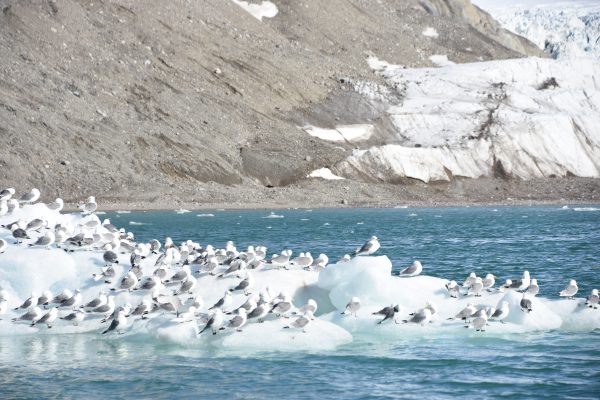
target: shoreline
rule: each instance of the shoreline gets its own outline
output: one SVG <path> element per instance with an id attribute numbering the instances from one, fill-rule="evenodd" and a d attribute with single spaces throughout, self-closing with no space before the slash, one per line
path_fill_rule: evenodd
<path id="1" fill-rule="evenodd" d="M 600 207 L 600 202 L 570 201 L 558 202 L 554 200 L 542 201 L 519 201 L 504 202 L 460 202 L 420 203 L 389 205 L 361 205 L 355 206 L 338 204 L 340 205 L 319 204 L 313 207 L 303 206 L 287 206 L 276 204 L 268 206 L 261 206 L 253 204 L 249 204 L 245 207 L 235 203 L 218 205 L 210 204 L 201 205 L 197 204 L 183 204 L 176 208 L 162 207 L 153 207 L 148 204 L 131 204 L 123 203 L 105 204 L 99 203 L 98 211 L 105 212 L 117 212 L 121 211 L 130 212 L 161 212 L 165 211 L 176 212 L 182 209 L 192 213 L 198 211 L 214 211 L 218 212 L 229 211 L 262 211 L 285 210 L 313 210 L 317 209 L 324 210 L 345 209 L 349 210 L 364 209 L 419 209 L 452 208 L 487 207 L 550 206 L 576 208 L 580 206 Z M 65 206 L 62 211 L 68 213 L 79 211 L 76 205 Z"/>

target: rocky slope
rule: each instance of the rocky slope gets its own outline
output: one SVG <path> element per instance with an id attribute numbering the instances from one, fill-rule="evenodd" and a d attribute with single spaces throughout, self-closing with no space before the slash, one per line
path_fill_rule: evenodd
<path id="1" fill-rule="evenodd" d="M 330 182 L 306 180 L 311 171 L 345 162 L 357 145 L 345 139 L 340 143 L 311 136 L 303 127 L 311 125 L 329 130 L 341 125 L 370 124 L 391 106 L 401 104 L 404 94 L 386 77 L 375 73 L 366 60 L 373 56 L 408 67 L 431 67 L 445 58 L 458 63 L 544 55 L 535 45 L 503 29 L 488 15 L 464 0 L 399 0 L 380 2 L 365 0 L 335 0 L 273 1 L 278 13 L 255 18 L 240 1 L 120 1 L 105 2 L 0 0 L 0 186 L 39 187 L 47 198 L 66 193 L 69 201 L 93 194 L 105 201 L 164 206 L 176 202 L 192 203 L 271 204 L 272 197 L 298 203 L 323 204 Z M 367 188 L 357 202 L 367 203 L 367 194 L 379 191 L 392 199 L 404 190 L 436 193 L 439 188 L 419 188 Z M 378 130 L 359 146 L 382 145 L 385 138 Z M 370 93 L 386 101 L 373 102 L 363 94 Z M 349 181 L 343 188 L 372 184 Z M 348 176 L 371 182 L 374 176 Z M 337 201 L 346 189 L 333 189 Z M 318 194 L 321 198 L 308 196 L 306 189 Z M 478 185 L 468 185 L 475 195 Z"/>

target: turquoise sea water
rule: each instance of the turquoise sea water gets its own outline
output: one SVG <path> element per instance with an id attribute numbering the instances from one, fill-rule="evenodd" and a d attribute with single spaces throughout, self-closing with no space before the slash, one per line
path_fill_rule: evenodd
<path id="1" fill-rule="evenodd" d="M 558 331 L 497 335 L 456 335 L 438 331 L 391 341 L 357 337 L 352 343 L 328 352 L 313 352 L 230 354 L 213 349 L 189 348 L 148 337 L 130 336 L 109 340 L 94 334 L 28 336 L 0 335 L 0 394 L 2 398 L 267 398 L 441 398 L 471 397 L 482 398 L 600 398 L 600 332 L 570 332 L 562 329 Z M 378 253 L 388 255 L 396 269 L 418 259 L 423 263 L 426 274 L 461 281 L 472 271 L 480 275 L 491 271 L 502 279 L 518 276 L 527 268 L 540 282 L 540 296 L 555 297 L 569 279 L 577 279 L 582 297 L 600 286 L 600 211 L 576 211 L 555 206 L 538 207 L 504 207 L 417 209 L 295 210 L 275 211 L 284 218 L 268 218 L 268 211 L 203 211 L 178 214 L 171 212 L 108 213 L 113 223 L 135 233 L 138 240 L 161 239 L 168 235 L 178 242 L 188 239 L 219 246 L 232 239 L 240 248 L 264 243 L 272 252 L 286 248 L 327 254 L 333 262 L 374 234 L 380 237 L 382 246 Z"/>

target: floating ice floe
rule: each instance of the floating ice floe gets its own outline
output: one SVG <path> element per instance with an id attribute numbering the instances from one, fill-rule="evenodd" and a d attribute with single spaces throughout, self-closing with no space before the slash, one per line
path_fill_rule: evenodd
<path id="1" fill-rule="evenodd" d="M 120 231 L 108 221 L 100 221 L 96 215 L 62 214 L 39 203 L 25 206 L 0 218 L 0 226 L 16 221 L 45 220 L 50 231 L 68 232 L 69 238 L 60 239 L 48 249 L 27 246 L 44 233 L 30 232 L 31 237 L 16 245 L 10 229 L 0 228 L 0 238 L 7 242 L 0 259 L 0 335 L 48 335 L 81 333 L 97 335 L 105 340 L 118 340 L 121 334 L 132 339 L 149 335 L 160 339 L 188 346 L 212 347 L 241 354 L 271 350 L 286 351 L 329 350 L 356 340 L 377 341 L 416 337 L 427 333 L 475 334 L 473 329 L 464 329 L 464 325 L 478 327 L 490 335 L 552 330 L 589 331 L 600 328 L 600 311 L 585 304 L 585 299 L 548 299 L 510 289 L 485 291 L 479 290 L 477 296 L 466 296 L 467 290 L 458 288 L 458 298 L 450 297 L 448 280 L 425 275 L 410 277 L 392 276 L 392 262 L 384 255 L 345 256 L 336 264 L 328 264 L 324 254 L 313 260 L 308 251 L 292 259 L 292 250 L 284 250 L 269 258 L 265 246 L 250 246 L 242 252 L 230 241 L 221 249 L 187 240 L 178 245 L 168 238 L 163 244 L 136 242 L 133 235 Z M 64 303 L 40 304 L 33 319 L 40 318 L 58 305 L 58 317 L 50 327 L 35 321 L 10 321 L 26 313 L 28 308 L 14 310 L 33 294 L 40 295 L 51 292 L 46 299 L 64 292 Z M 506 304 L 509 313 L 501 322 L 486 318 L 489 325 L 469 321 L 451 319 L 470 304 L 480 313 Z M 109 295 L 110 300 L 106 309 L 80 308 L 91 300 Z M 245 323 L 237 327 L 230 323 L 242 306 L 247 310 Z M 370 254 L 380 249 L 364 245 L 357 253 Z M 523 309 L 524 297 L 529 301 L 530 312 Z M 382 308 L 392 314 L 383 322 Z M 116 317 L 119 324 L 110 321 Z"/>

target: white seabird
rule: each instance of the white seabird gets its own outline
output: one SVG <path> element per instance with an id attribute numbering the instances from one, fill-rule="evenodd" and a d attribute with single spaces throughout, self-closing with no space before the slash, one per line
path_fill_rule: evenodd
<path id="1" fill-rule="evenodd" d="M 510 309 L 508 301 L 502 301 L 499 308 L 498 307 L 495 311 L 489 318 L 504 323 L 504 321 L 507 317 L 509 314 Z"/>
<path id="2" fill-rule="evenodd" d="M 520 302 L 520 306 L 522 311 L 529 313 L 532 311 L 532 302 L 530 299 L 526 298 L 526 293 L 523 293 L 523 296 Z"/>
<path id="3" fill-rule="evenodd" d="M 593 289 L 591 293 L 586 299 L 585 305 L 591 308 L 598 309 L 599 297 L 599 293 L 598 289 Z"/>
<path id="4" fill-rule="evenodd" d="M 51 231 L 47 231 L 45 235 L 38 238 L 37 241 L 28 245 L 29 247 L 38 246 L 47 247 L 45 248 L 50 249 L 50 246 L 54 243 L 55 239 L 55 233 Z"/>
<path id="5" fill-rule="evenodd" d="M 415 260 L 410 266 L 404 269 L 398 273 L 399 276 L 404 277 L 413 277 L 418 275 L 422 273 L 423 267 L 419 260 Z"/>
<path id="6" fill-rule="evenodd" d="M 15 193 L 15 189 L 13 188 L 5 188 L 0 191 L 0 201 L 8 201 Z"/>
<path id="7" fill-rule="evenodd" d="M 521 279 L 513 279 L 511 282 L 510 288 L 518 291 L 522 291 L 526 290 L 529 286 L 531 282 L 529 271 L 525 270 Z"/>
<path id="8" fill-rule="evenodd" d="M 456 281 L 452 280 L 445 284 L 446 288 L 450 296 L 450 297 L 457 298 L 459 297 L 460 289 Z"/>
<path id="9" fill-rule="evenodd" d="M 216 335 L 219 329 L 222 327 L 224 318 L 221 309 L 217 308 L 213 313 L 207 322 L 205 326 L 198 334 L 201 334 L 208 329 L 212 329 L 213 336 L 214 335 Z"/>
<path id="10" fill-rule="evenodd" d="M 36 321 L 32 321 L 31 326 L 33 326 L 37 323 L 41 323 L 40 324 L 44 323 L 46 324 L 48 329 L 52 328 L 52 323 L 57 319 L 58 315 L 58 308 L 54 307 L 55 308 L 52 308 L 44 315 L 38 320 Z"/>
<path id="11" fill-rule="evenodd" d="M 116 330 L 117 334 L 122 334 L 127 325 L 126 313 L 125 310 L 120 310 L 116 318 L 114 318 L 110 325 L 106 330 L 101 333 L 105 334 L 111 331 Z"/>
<path id="12" fill-rule="evenodd" d="M 406 320 L 403 320 L 404 323 L 414 323 L 419 324 L 422 326 L 426 325 L 427 323 L 431 321 L 432 313 L 430 308 L 426 307 L 413 314 L 412 317 Z"/>
<path id="13" fill-rule="evenodd" d="M 491 291 L 495 283 L 496 276 L 490 273 L 488 273 L 482 281 L 483 286 L 483 290 L 484 289 L 488 291 Z"/>
<path id="14" fill-rule="evenodd" d="M 376 252 L 380 247 L 380 243 L 377 236 L 373 236 L 361 247 L 356 249 L 353 254 L 354 256 L 365 255 L 370 255 Z"/>
<path id="15" fill-rule="evenodd" d="M 6 241 L 2 239 L 0 239 L 0 254 L 3 253 L 4 253 L 8 246 Z"/>
<path id="16" fill-rule="evenodd" d="M 352 297 L 350 301 L 350 302 L 347 303 L 345 310 L 340 314 L 345 315 L 354 315 L 356 319 L 357 315 L 357 311 L 360 309 L 361 305 L 360 299 L 357 297 Z"/>
<path id="17" fill-rule="evenodd" d="M 85 312 L 81 310 L 76 310 L 71 313 L 63 317 L 60 317 L 60 319 L 68 321 L 72 321 L 73 325 L 76 326 L 85 319 Z"/>
<path id="18" fill-rule="evenodd" d="M 537 295 L 539 292 L 539 288 L 538 284 L 537 279 L 533 278 L 535 279 L 531 279 L 530 285 L 527 287 L 526 292 L 527 293 L 533 296 Z"/>
<path id="19" fill-rule="evenodd" d="M 24 193 L 18 200 L 19 203 L 24 204 L 31 204 L 35 202 L 39 199 L 40 195 L 40 191 L 36 188 L 32 188 L 30 192 Z"/>
<path id="20" fill-rule="evenodd" d="M 478 276 L 468 289 L 467 294 L 466 292 L 465 296 L 472 295 L 476 297 L 480 297 L 483 289 L 483 282 L 481 278 L 479 277 Z"/>
<path id="21" fill-rule="evenodd" d="M 570 299 L 573 299 L 575 295 L 578 291 L 578 287 L 576 281 L 574 280 L 570 280 L 568 284 L 565 287 L 559 294 L 559 296 L 564 297 L 566 297 Z"/>
<path id="22" fill-rule="evenodd" d="M 21 305 L 13 309 L 16 310 L 23 309 L 27 309 L 33 306 L 37 305 L 38 298 L 35 292 L 32 292 L 30 297 L 24 301 Z"/>
<path id="23" fill-rule="evenodd" d="M 477 277 L 475 273 L 473 272 L 471 272 L 467 278 L 465 280 L 462 286 L 467 288 L 471 286 L 475 281 Z"/>
<path id="24" fill-rule="evenodd" d="M 231 304 L 232 300 L 231 289 L 230 289 L 225 292 L 223 297 L 216 302 L 213 306 L 209 308 L 209 310 L 218 309 L 222 310 L 226 308 Z"/>
<path id="25" fill-rule="evenodd" d="M 306 333 L 306 329 L 307 327 L 310 323 L 313 318 L 314 320 L 313 314 L 309 311 L 306 312 L 306 313 L 298 317 L 298 318 L 288 325 L 284 327 L 284 329 L 288 329 L 293 328 L 298 329 L 302 329 L 303 332 Z"/>
<path id="26" fill-rule="evenodd" d="M 468 303 L 468 305 L 464 308 L 457 314 L 453 317 L 447 319 L 449 320 L 458 319 L 466 320 L 471 317 L 471 316 L 477 312 L 477 309 L 474 304 L 470 303 Z"/>
<path id="27" fill-rule="evenodd" d="M 395 320 L 395 315 L 400 312 L 400 310 L 399 305 L 392 305 L 394 306 L 389 306 L 385 307 L 382 309 L 371 314 L 376 315 L 382 315 L 385 317 L 384 318 L 378 321 L 377 324 L 381 324 L 385 321 L 389 319 L 393 319 L 395 323 L 399 323 Z"/>
<path id="28" fill-rule="evenodd" d="M 30 308 L 26 313 L 18 317 L 13 318 L 12 320 L 13 322 L 24 321 L 31 321 L 31 323 L 34 323 L 38 321 L 42 316 L 42 311 L 40 307 L 36 306 Z"/>
<path id="29" fill-rule="evenodd" d="M 57 212 L 62 210 L 64 206 L 64 202 L 61 198 L 57 198 L 55 201 L 47 204 L 48 209 L 52 210 L 53 211 L 57 211 Z"/>
<path id="30" fill-rule="evenodd" d="M 125 277 L 123 277 L 118 287 L 116 288 L 111 288 L 112 291 L 116 291 L 125 290 L 131 291 L 137 284 L 138 280 L 134 272 L 133 271 L 129 271 Z"/>
<path id="31" fill-rule="evenodd" d="M 86 201 L 86 202 L 80 205 L 79 206 L 80 211 L 81 209 L 82 214 L 90 214 L 96 211 L 97 209 L 97 204 L 94 196 L 90 196 Z"/>
<path id="32" fill-rule="evenodd" d="M 235 331 L 241 332 L 242 330 L 241 328 L 246 324 L 247 320 L 247 314 L 246 309 L 242 308 L 238 308 L 237 315 L 230 319 L 227 325 L 227 328 L 232 328 L 237 330 Z"/>

